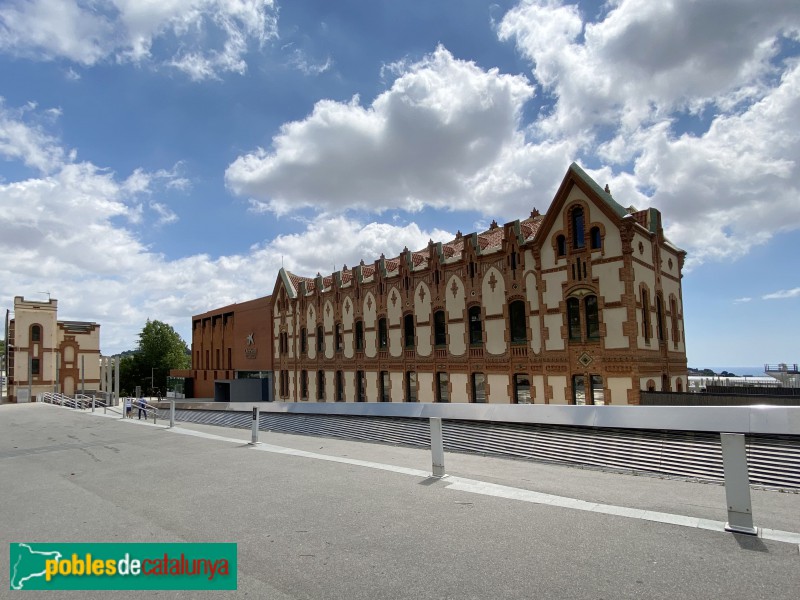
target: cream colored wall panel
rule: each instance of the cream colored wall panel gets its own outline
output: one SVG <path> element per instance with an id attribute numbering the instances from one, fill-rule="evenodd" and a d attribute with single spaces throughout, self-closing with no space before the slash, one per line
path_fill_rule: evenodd
<path id="1" fill-rule="evenodd" d="M 432 373 L 422 372 L 417 372 L 418 382 L 418 401 L 431 403 L 435 401 L 434 390 L 433 392 L 434 380 L 434 376 Z"/>
<path id="2" fill-rule="evenodd" d="M 505 319 L 493 319 L 484 321 L 484 326 L 486 334 L 486 352 L 491 355 L 499 355 L 505 353 L 507 349 L 507 344 L 504 338 L 506 329 L 506 323 Z"/>
<path id="3" fill-rule="evenodd" d="M 349 298 L 345 298 L 345 299 L 342 305 L 342 323 L 344 330 L 352 329 L 354 321 L 353 314 L 354 316 L 354 308 L 353 301 Z"/>
<path id="4" fill-rule="evenodd" d="M 445 293 L 447 316 L 448 320 L 464 318 L 465 306 L 465 290 L 464 285 L 460 278 L 454 275 L 450 277 L 445 288 Z M 455 293 L 452 291 L 455 287 Z"/>
<path id="5" fill-rule="evenodd" d="M 389 325 L 396 325 L 402 322 L 403 305 L 402 296 L 398 288 L 393 286 L 389 290 L 387 296 L 388 299 L 387 304 L 387 316 Z"/>
<path id="6" fill-rule="evenodd" d="M 653 250 L 650 238 L 640 233 L 635 233 L 632 242 L 633 252 L 633 256 L 649 265 L 653 265 Z M 640 252 L 640 244 L 643 251 Z"/>
<path id="7" fill-rule="evenodd" d="M 628 401 L 628 391 L 632 389 L 632 381 L 630 377 L 609 377 L 606 383 L 606 387 L 608 387 L 611 395 L 610 402 L 614 405 L 627 405 Z"/>
<path id="8" fill-rule="evenodd" d="M 487 316 L 503 314 L 503 310 L 506 303 L 505 290 L 505 283 L 502 274 L 496 268 L 492 267 L 487 270 L 483 277 L 481 287 L 482 301 L 484 309 L 484 314 Z"/>
<path id="9" fill-rule="evenodd" d="M 429 321 L 432 319 L 431 310 L 431 297 L 432 299 L 430 288 L 425 283 L 421 283 L 415 288 L 414 301 L 414 310 L 417 322 L 422 321 Z"/>
<path id="10" fill-rule="evenodd" d="M 390 329 L 388 333 L 389 333 L 389 349 L 390 355 L 394 357 L 398 357 L 402 356 L 404 348 L 402 344 L 402 329 Z"/>
<path id="11" fill-rule="evenodd" d="M 487 396 L 487 403 L 510 404 L 509 379 L 508 375 L 492 374 L 487 374 L 487 381 L 489 388 L 489 392 Z"/>
<path id="12" fill-rule="evenodd" d="M 567 393 L 567 376 L 548 376 L 547 381 L 548 385 L 552 388 L 553 395 L 550 401 L 550 404 L 568 404 Z"/>
<path id="13" fill-rule="evenodd" d="M 365 331 L 364 335 L 365 337 L 365 349 L 364 353 L 367 358 L 375 358 L 377 355 L 377 332 L 374 330 L 370 331 Z"/>
<path id="14" fill-rule="evenodd" d="M 448 323 L 449 349 L 450 354 L 457 356 L 463 356 L 466 352 L 466 325 L 461 321 L 460 323 Z"/>
<path id="15" fill-rule="evenodd" d="M 451 403 L 469 403 L 468 388 L 469 379 L 467 373 L 451 373 L 450 376 L 451 391 L 450 400 Z"/>
<path id="16" fill-rule="evenodd" d="M 535 274 L 531 272 L 525 276 L 526 297 L 531 311 L 537 311 L 539 308 L 539 304 L 536 278 Z M 531 262 L 525 264 L 534 264 L 531 257 Z"/>
<path id="17" fill-rule="evenodd" d="M 363 301 L 362 312 L 364 324 L 365 327 L 376 327 L 376 308 L 377 304 L 374 296 L 371 292 L 366 294 Z"/>
<path id="18" fill-rule="evenodd" d="M 391 402 L 404 402 L 404 372 L 391 371 L 389 374 L 391 385 Z"/>
<path id="19" fill-rule="evenodd" d="M 539 317 L 535 315 L 529 317 L 529 327 L 531 332 L 532 338 L 530 341 L 530 348 L 535 354 L 539 354 L 542 349 L 542 333 L 540 327 Z"/>
<path id="20" fill-rule="evenodd" d="M 606 303 L 622 301 L 625 291 L 625 287 L 624 282 L 620 280 L 620 270 L 623 266 L 623 260 L 613 262 L 593 265 L 592 270 L 593 277 L 599 277 L 600 294 L 604 299 Z"/>
<path id="21" fill-rule="evenodd" d="M 343 333 L 344 355 L 347 358 L 353 358 L 355 353 L 354 352 L 354 333 L 350 332 Z"/>
<path id="22" fill-rule="evenodd" d="M 416 347 L 417 355 L 421 357 L 428 357 L 432 355 L 431 332 L 431 326 L 417 326 L 416 329 L 417 345 Z"/>
<path id="23" fill-rule="evenodd" d="M 606 327 L 605 347 L 608 349 L 621 348 L 627 348 L 629 345 L 628 339 L 623 333 L 623 325 L 626 319 L 627 312 L 625 307 L 605 309 L 601 312 L 602 321 Z"/>
<path id="24" fill-rule="evenodd" d="M 545 351 L 562 350 L 566 347 L 561 335 L 561 328 L 563 325 L 563 318 L 561 314 L 544 315 L 544 330 L 543 335 Z"/>
<path id="25" fill-rule="evenodd" d="M 563 298 L 562 285 L 567 279 L 567 271 L 556 271 L 558 272 L 547 273 L 542 276 L 545 284 L 545 288 L 543 296 L 544 308 L 557 308 Z"/>
<path id="26" fill-rule="evenodd" d="M 544 404 L 545 400 L 544 381 L 544 377 L 539 375 L 531 377 L 531 394 L 532 402 L 536 404 Z"/>

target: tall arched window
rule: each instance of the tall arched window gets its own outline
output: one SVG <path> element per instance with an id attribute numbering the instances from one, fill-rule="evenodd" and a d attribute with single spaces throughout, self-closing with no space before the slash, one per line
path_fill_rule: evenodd
<path id="1" fill-rule="evenodd" d="M 585 247 L 585 222 L 583 209 L 580 206 L 573 209 L 571 214 L 573 234 L 573 248 L 578 249 Z"/>
<path id="2" fill-rule="evenodd" d="M 316 341 L 316 346 L 317 352 L 321 353 L 324 352 L 324 332 L 323 328 L 320 324 L 317 328 Z"/>
<path id="3" fill-rule="evenodd" d="M 364 351 L 364 334 L 363 321 L 359 320 L 355 324 L 355 347 L 357 351 Z"/>
<path id="4" fill-rule="evenodd" d="M 415 337 L 414 318 L 413 314 L 407 314 L 404 318 L 404 346 L 407 348 L 413 348 L 415 344 Z"/>
<path id="5" fill-rule="evenodd" d="M 558 235 L 556 239 L 557 256 L 562 257 L 566 255 L 566 238 L 562 235 Z"/>
<path id="6" fill-rule="evenodd" d="M 473 306 L 468 309 L 469 327 L 469 340 L 471 345 L 478 345 L 482 344 L 482 333 L 481 310 L 479 306 Z"/>
<path id="7" fill-rule="evenodd" d="M 649 343 L 651 335 L 650 310 L 649 307 L 649 298 L 647 289 L 642 288 L 641 293 L 641 302 L 642 324 L 642 330 L 645 342 Z"/>
<path id="8" fill-rule="evenodd" d="M 336 352 L 341 352 L 343 349 L 343 344 L 342 327 L 341 323 L 336 323 L 335 328 L 335 348 Z"/>
<path id="9" fill-rule="evenodd" d="M 526 322 L 526 317 L 525 302 L 521 300 L 517 300 L 509 303 L 509 327 L 511 343 L 523 343 L 527 341 Z"/>
<path id="10" fill-rule="evenodd" d="M 663 302 L 662 298 L 660 294 L 656 294 L 656 302 L 657 336 L 659 341 L 664 341 L 665 339 L 664 335 L 663 310 Z"/>
<path id="11" fill-rule="evenodd" d="M 445 346 L 447 342 L 445 313 L 442 309 L 434 313 L 434 346 Z"/>
<path id="12" fill-rule="evenodd" d="M 592 249 L 601 249 L 601 238 L 600 229 L 597 227 L 592 227 L 590 231 L 590 243 Z"/>
<path id="13" fill-rule="evenodd" d="M 300 347 L 301 353 L 305 354 L 307 351 L 307 332 L 306 328 L 302 328 L 301 330 L 300 343 L 301 349 Z"/>
<path id="14" fill-rule="evenodd" d="M 40 342 L 41 340 L 41 327 L 38 325 L 33 325 L 31 328 L 31 341 L 34 342 Z"/>
<path id="15" fill-rule="evenodd" d="M 570 340 L 581 340 L 581 335 L 580 303 L 577 298 L 572 297 L 567 299 L 567 316 Z"/>
<path id="16" fill-rule="evenodd" d="M 341 370 L 337 370 L 335 376 L 335 402 L 344 402 L 344 390 L 343 373 Z"/>
<path id="17" fill-rule="evenodd" d="M 598 304 L 597 297 L 593 295 L 588 295 L 584 300 L 586 323 L 586 334 L 588 339 L 598 339 L 600 336 Z"/>
<path id="18" fill-rule="evenodd" d="M 384 349 L 388 348 L 388 333 L 387 322 L 385 317 L 378 319 L 378 345 L 379 349 Z"/>

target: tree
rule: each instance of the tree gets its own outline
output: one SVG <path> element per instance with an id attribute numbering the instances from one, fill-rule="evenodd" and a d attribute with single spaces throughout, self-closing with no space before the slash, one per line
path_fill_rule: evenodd
<path id="1" fill-rule="evenodd" d="M 148 319 L 139 336 L 137 352 L 122 358 L 120 365 L 120 388 L 132 393 L 138 384 L 146 392 L 153 393 L 157 390 L 163 393 L 166 389 L 167 377 L 171 369 L 190 369 L 190 357 L 187 345 L 176 331 L 169 325 L 157 320 L 152 321 Z"/>

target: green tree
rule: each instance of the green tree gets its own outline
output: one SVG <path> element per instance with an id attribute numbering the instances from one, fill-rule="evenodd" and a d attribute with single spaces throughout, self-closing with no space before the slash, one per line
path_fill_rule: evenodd
<path id="1" fill-rule="evenodd" d="M 139 336 L 138 346 L 135 353 L 122 358 L 120 365 L 120 388 L 132 394 L 137 384 L 141 386 L 144 393 L 165 393 L 167 378 L 171 369 L 187 369 L 191 367 L 188 347 L 178 333 L 169 325 L 160 321 L 148 319 Z"/>

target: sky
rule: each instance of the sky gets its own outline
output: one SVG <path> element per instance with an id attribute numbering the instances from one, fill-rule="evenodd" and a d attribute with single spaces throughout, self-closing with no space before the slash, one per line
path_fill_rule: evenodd
<path id="1" fill-rule="evenodd" d="M 191 316 L 225 305 L 271 294 L 280 266 L 305 277 L 325 273 L 440 241 L 527 216 L 534 207 L 545 212 L 571 162 L 577 162 L 622 205 L 660 209 L 668 239 L 687 251 L 683 293 L 688 362 L 691 367 L 800 363 L 800 4 L 795 0 L 631 0 L 589 1 L 369 0 L 3 0 L 0 4 L 0 308 L 12 309 L 15 295 L 31 300 L 59 299 L 59 318 L 99 322 L 104 355 L 134 349 L 147 318 L 168 322 L 190 343 Z"/>

